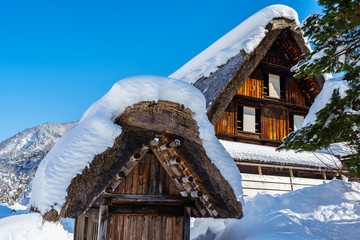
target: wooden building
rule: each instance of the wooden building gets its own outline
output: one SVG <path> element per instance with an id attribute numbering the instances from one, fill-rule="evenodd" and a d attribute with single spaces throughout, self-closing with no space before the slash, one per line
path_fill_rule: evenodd
<path id="1" fill-rule="evenodd" d="M 114 122 L 122 127 L 122 134 L 117 137 L 113 146 L 102 153 L 95 156 L 88 167 L 84 168 L 82 173 L 73 178 L 67 189 L 66 201 L 63 205 L 59 215 L 54 209 L 44 214 L 44 220 L 56 221 L 63 217 L 76 218 L 74 236 L 74 240 L 107 239 L 189 239 L 189 231 L 190 217 L 231 218 L 242 218 L 241 204 L 237 199 L 232 188 L 206 154 L 200 138 L 197 123 L 192 117 L 192 111 L 179 104 L 166 101 L 156 102 L 140 102 L 126 109 Z"/>
<path id="2" fill-rule="evenodd" d="M 225 141 L 236 142 L 256 145 L 260 147 L 268 146 L 274 148 L 280 146 L 284 137 L 290 132 L 300 128 L 314 100 L 321 90 L 324 80 L 323 76 L 313 77 L 295 78 L 291 68 L 300 60 L 303 53 L 309 51 L 300 32 L 295 30 L 296 21 L 285 18 L 273 18 L 265 27 L 266 33 L 262 40 L 251 53 L 247 53 L 243 50 L 209 74 L 200 74 L 184 73 L 185 69 L 192 69 L 190 64 L 198 64 L 207 54 L 211 55 L 215 48 L 219 48 L 222 40 L 236 38 L 236 36 L 225 36 L 207 49 L 181 68 L 170 77 L 185 79 L 203 92 L 207 102 L 207 114 L 209 119 L 214 125 L 217 137 Z M 308 155 L 296 162 L 292 161 L 286 162 L 286 157 L 281 161 L 272 160 L 270 156 L 268 160 L 254 158 L 252 154 L 239 159 L 232 152 L 233 148 L 228 150 L 236 162 L 243 176 L 243 184 L 250 180 L 253 186 L 248 189 L 244 185 L 244 195 L 251 195 L 260 190 L 271 190 L 278 193 L 298 189 L 290 184 L 297 181 L 297 177 L 306 179 L 300 179 L 301 184 L 299 188 L 318 184 L 324 180 L 331 179 L 337 175 L 337 171 L 332 168 L 340 165 L 339 160 L 331 156 L 321 156 L 318 164 L 309 164 Z M 264 175 L 272 176 L 269 182 L 272 187 L 264 187 Z M 240 25 L 230 33 L 241 32 Z M 189 80 L 187 76 L 197 76 Z M 239 144 L 239 149 L 247 146 Z M 322 163 L 324 159 L 331 164 Z M 219 54 L 212 58 L 221 58 Z M 319 156 L 310 156 L 315 160 Z M 281 152 L 277 158 L 281 160 Z M 246 155 L 246 149 L 242 150 Z M 247 40 L 242 39 L 238 42 Z"/>

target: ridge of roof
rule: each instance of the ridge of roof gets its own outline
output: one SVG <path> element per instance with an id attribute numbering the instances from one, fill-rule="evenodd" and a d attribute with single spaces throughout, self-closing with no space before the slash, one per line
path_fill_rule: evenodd
<path id="1" fill-rule="evenodd" d="M 284 18 L 293 21 L 297 24 L 299 24 L 298 15 L 296 11 L 288 6 L 278 4 L 266 7 L 251 16 L 211 45 L 180 68 L 169 76 L 169 77 L 181 80 L 191 84 L 193 84 L 202 77 L 208 77 L 212 73 L 218 70 L 219 67 L 227 63 L 231 59 L 243 51 L 247 54 L 251 53 L 260 43 L 266 35 L 268 31 L 266 28 L 271 21 L 275 19 Z"/>

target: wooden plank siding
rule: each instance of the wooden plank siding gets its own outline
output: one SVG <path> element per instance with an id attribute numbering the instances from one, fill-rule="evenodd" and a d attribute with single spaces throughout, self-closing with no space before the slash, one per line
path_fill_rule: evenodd
<path id="1" fill-rule="evenodd" d="M 243 95 L 258 98 L 263 98 L 264 96 L 264 83 L 262 73 L 260 69 L 255 69 L 253 73 L 250 76 L 244 83 L 240 88 L 237 93 L 239 95 Z"/>
<path id="2" fill-rule="evenodd" d="M 242 173 L 242 182 L 244 194 L 246 196 L 253 196 L 260 192 L 265 190 L 269 193 L 278 194 L 284 193 L 295 190 L 318 185 L 325 182 L 329 182 L 331 180 L 317 179 L 305 178 L 286 176 L 278 176 L 264 175 L 256 174 Z"/>
<path id="3" fill-rule="evenodd" d="M 295 104 L 304 105 L 304 107 L 306 103 L 305 98 L 302 93 L 299 87 L 298 86 L 296 79 L 290 76 L 287 76 L 286 79 L 286 102 L 292 103 Z"/>
<path id="4" fill-rule="evenodd" d="M 134 168 L 122 182 L 114 191 L 113 193 L 118 194 L 128 194 L 151 195 L 175 195 L 180 196 L 179 192 L 175 185 L 159 162 L 156 158 L 154 154 L 150 153 L 140 160 L 139 164 Z"/>
<path id="5" fill-rule="evenodd" d="M 133 240 L 150 239 L 165 240 L 170 239 L 177 240 L 184 239 L 184 216 L 179 216 L 139 215 L 126 215 L 122 214 L 110 213 L 109 218 L 107 240 L 124 240 L 135 239 Z"/>
<path id="6" fill-rule="evenodd" d="M 215 128 L 215 132 L 218 133 L 230 134 L 235 135 L 237 127 L 236 122 L 236 105 L 234 101 L 232 101 L 226 109 L 221 115 L 217 121 L 214 126 Z"/>
<path id="7" fill-rule="evenodd" d="M 289 131 L 288 122 L 288 114 L 286 110 L 286 109 L 277 108 L 273 107 L 264 107 L 261 112 L 262 118 L 262 125 L 261 138 L 265 138 L 267 139 L 280 141 L 287 135 Z"/>

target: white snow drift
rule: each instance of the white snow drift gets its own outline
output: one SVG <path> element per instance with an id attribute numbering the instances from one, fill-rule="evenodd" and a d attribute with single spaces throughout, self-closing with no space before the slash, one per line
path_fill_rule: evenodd
<path id="1" fill-rule="evenodd" d="M 329 183 L 313 187 L 306 188 L 280 195 L 274 196 L 267 194 L 259 194 L 254 197 L 248 197 L 244 209 L 244 218 L 237 220 L 229 220 L 197 219 L 191 231 L 192 239 L 241 240 L 247 239 L 256 240 L 273 240 L 291 239 L 312 240 L 321 239 L 344 240 L 351 240 L 358 239 L 360 235 L 360 185 L 357 183 L 348 183 L 338 180 L 334 180 Z"/>

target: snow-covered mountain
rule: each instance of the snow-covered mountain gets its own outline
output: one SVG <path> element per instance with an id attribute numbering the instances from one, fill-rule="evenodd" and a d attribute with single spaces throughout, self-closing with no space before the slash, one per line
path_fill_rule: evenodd
<path id="1" fill-rule="evenodd" d="M 47 123 L 31 128 L 27 129 L 0 143 L 0 202 L 14 203 L 20 199 L 29 192 L 29 184 L 38 166 L 41 161 L 60 137 L 77 124 L 77 122 L 60 124 L 56 123 Z"/>

